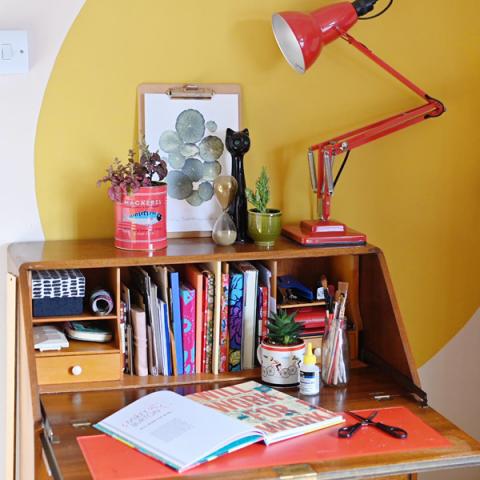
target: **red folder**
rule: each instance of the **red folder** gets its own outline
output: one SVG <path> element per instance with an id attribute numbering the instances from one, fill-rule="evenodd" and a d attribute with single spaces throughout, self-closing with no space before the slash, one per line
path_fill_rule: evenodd
<path id="1" fill-rule="evenodd" d="M 241 470 L 270 467 L 278 465 L 308 463 L 370 455 L 382 456 L 397 452 L 449 447 L 450 441 L 429 426 L 404 406 L 378 409 L 377 421 L 400 427 L 408 431 L 408 438 L 403 440 L 394 438 L 371 426 L 362 428 L 350 439 L 341 439 L 337 437 L 338 426 L 332 427 L 268 446 L 258 443 L 224 456 L 180 474 L 156 460 L 141 453 L 106 435 L 98 435 L 78 437 L 78 441 L 94 480 L 140 480 L 159 479 L 169 477 L 180 477 L 184 475 L 217 474 Z M 356 423 L 354 419 L 345 414 L 348 419 L 346 424 L 340 426 Z M 362 415 L 367 416 L 370 410 L 356 411 Z"/>
<path id="2" fill-rule="evenodd" d="M 301 228 L 300 225 L 294 224 L 296 225 L 287 225 L 282 228 L 282 234 L 303 245 L 308 246 L 347 246 L 364 245 L 366 242 L 366 235 L 348 228 L 343 232 L 315 233 L 309 233 Z"/>

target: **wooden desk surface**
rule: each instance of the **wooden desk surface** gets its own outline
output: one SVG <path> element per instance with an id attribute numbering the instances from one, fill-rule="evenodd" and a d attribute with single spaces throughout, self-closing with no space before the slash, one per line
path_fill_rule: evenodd
<path id="1" fill-rule="evenodd" d="M 252 243 L 236 244 L 229 246 L 218 246 L 209 238 L 201 238 L 169 239 L 167 248 L 153 252 L 131 251 L 115 248 L 112 239 L 80 240 L 61 240 L 55 241 L 14 243 L 8 246 L 9 271 L 16 275 L 21 269 L 90 268 L 144 265 L 152 265 L 161 263 L 172 264 L 181 264 L 195 262 L 220 261 L 235 261 L 269 259 L 321 257 L 326 257 L 339 255 L 366 254 L 377 252 L 378 248 L 368 244 L 363 246 L 317 247 L 305 247 L 281 236 L 271 248 L 259 247 Z"/>
<path id="2" fill-rule="evenodd" d="M 447 448 L 350 458 L 343 460 L 323 461 L 313 464 L 296 467 L 296 473 L 299 477 L 308 473 L 314 478 L 323 479 L 342 479 L 369 478 L 465 466 L 480 466 L 480 444 L 460 430 L 430 407 L 423 408 L 409 395 L 397 385 L 373 368 L 366 367 L 352 370 L 351 380 L 347 389 L 323 388 L 318 396 L 304 398 L 314 404 L 320 404 L 326 408 L 337 411 L 367 408 L 378 408 L 394 406 L 405 406 L 451 441 L 452 445 Z M 88 469 L 76 440 L 77 436 L 99 434 L 92 426 L 74 427 L 71 423 L 97 422 L 145 394 L 150 393 L 154 389 L 142 388 L 133 390 L 96 391 L 76 393 L 42 394 L 42 402 L 54 435 L 53 450 L 60 470 L 65 480 L 77 480 L 91 478 Z M 239 480 L 281 478 L 285 471 L 280 466 L 233 473 L 228 473 L 229 480 Z M 215 387 L 214 385 L 186 385 L 173 389 L 181 394 L 188 394 Z M 372 394 L 387 393 L 394 396 L 391 400 L 381 401 L 375 400 Z M 196 478 L 220 479 L 223 475 L 204 476 Z M 184 474 L 183 478 L 194 478 L 194 471 L 191 475 Z M 296 395 L 296 388 L 290 392 Z"/>

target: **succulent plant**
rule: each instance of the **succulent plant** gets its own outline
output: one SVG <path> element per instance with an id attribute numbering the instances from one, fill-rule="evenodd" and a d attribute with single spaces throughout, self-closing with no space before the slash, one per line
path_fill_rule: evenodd
<path id="1" fill-rule="evenodd" d="M 246 190 L 246 195 L 247 199 L 254 207 L 259 213 L 267 213 L 268 209 L 267 206 L 270 198 L 269 179 L 265 167 L 262 167 L 261 173 L 257 180 L 255 185 L 256 189 L 254 192 L 248 188 Z"/>
<path id="2" fill-rule="evenodd" d="M 301 324 L 295 321 L 296 311 L 289 314 L 284 310 L 280 309 L 277 313 L 270 315 L 267 326 L 268 328 L 268 332 L 266 339 L 269 343 L 281 345 L 289 345 L 299 343 L 299 332 L 302 326 Z"/>
<path id="3" fill-rule="evenodd" d="M 140 162 L 135 161 L 135 151 L 129 150 L 127 163 L 123 164 L 118 158 L 114 159 L 112 165 L 106 170 L 107 174 L 96 182 L 98 187 L 103 183 L 111 182 L 108 192 L 109 197 L 115 201 L 121 201 L 124 195 L 128 195 L 137 191 L 141 187 L 160 185 L 168 173 L 166 162 L 162 160 L 158 152 L 151 153 L 143 138 L 140 144 Z"/>

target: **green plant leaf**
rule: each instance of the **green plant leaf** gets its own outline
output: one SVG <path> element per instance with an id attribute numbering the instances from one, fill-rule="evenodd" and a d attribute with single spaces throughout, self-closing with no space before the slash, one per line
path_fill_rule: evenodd
<path id="1" fill-rule="evenodd" d="M 252 204 L 256 210 L 257 210 L 261 213 L 266 213 L 269 200 L 270 196 L 269 185 L 269 178 L 266 172 L 265 167 L 262 167 L 262 171 L 255 184 L 256 190 L 254 192 L 248 188 L 246 190 L 246 195 L 248 202 Z"/>

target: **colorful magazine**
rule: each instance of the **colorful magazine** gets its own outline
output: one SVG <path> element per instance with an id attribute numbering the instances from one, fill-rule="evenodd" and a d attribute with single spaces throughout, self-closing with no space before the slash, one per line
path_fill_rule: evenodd
<path id="1" fill-rule="evenodd" d="M 254 381 L 250 381 L 245 383 L 197 393 L 188 395 L 189 398 L 248 424 L 256 430 L 261 432 L 264 441 L 267 445 L 320 429 L 335 425 L 344 421 L 343 416 L 320 407 L 313 406 L 302 400 Z"/>

